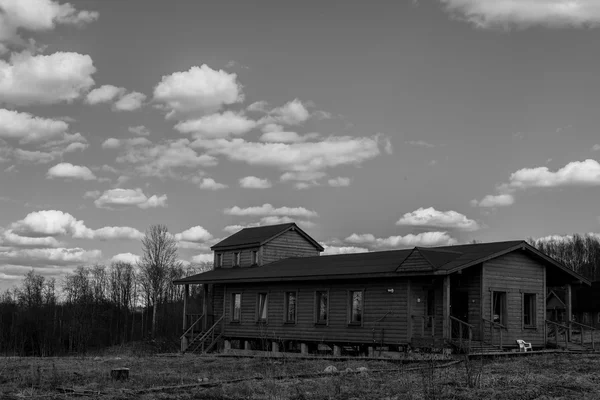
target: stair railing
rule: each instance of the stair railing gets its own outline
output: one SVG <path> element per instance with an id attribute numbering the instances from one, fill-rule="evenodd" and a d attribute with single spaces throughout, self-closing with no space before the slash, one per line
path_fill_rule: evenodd
<path id="1" fill-rule="evenodd" d="M 501 324 L 485 318 L 482 318 L 485 333 L 487 323 L 489 325 L 490 339 L 489 345 L 494 346 L 494 332 L 498 330 L 498 346 L 501 351 L 503 348 L 503 331 L 507 328 Z M 481 341 L 485 344 L 485 334 Z"/>
<path id="2" fill-rule="evenodd" d="M 569 338 L 568 339 L 569 326 L 561 324 L 554 321 L 546 320 L 547 334 L 548 338 L 552 334 L 554 334 L 556 345 L 556 347 L 559 347 L 558 342 L 559 344 L 559 336 L 561 332 L 564 337 L 565 350 L 568 350 L 568 346 Z"/>
<path id="3" fill-rule="evenodd" d="M 425 337 L 425 330 L 426 326 L 431 328 L 431 337 L 435 338 L 435 320 L 434 316 L 424 315 L 411 315 L 412 320 L 413 319 L 419 319 L 420 321 L 420 327 L 421 337 Z"/>
<path id="4" fill-rule="evenodd" d="M 195 348 L 191 351 L 196 351 L 200 346 L 202 353 L 209 350 L 214 346 L 215 342 L 215 331 L 217 327 L 221 322 L 224 318 L 224 314 L 199 338 L 199 340 L 195 344 L 194 342 Z M 210 345 L 205 349 L 205 343 L 210 336 L 211 341 Z M 217 341 L 221 337 L 222 333 L 221 331 L 217 337 Z"/>
<path id="5" fill-rule="evenodd" d="M 190 326 L 180 337 L 180 341 L 181 340 L 185 337 L 190 333 L 191 333 L 191 337 L 193 340 L 194 329 L 197 324 L 203 319 L 204 315 L 205 314 L 188 314 L 188 316 L 196 315 L 200 315 Z"/>
<path id="6" fill-rule="evenodd" d="M 457 332 L 458 336 L 458 340 L 460 349 L 470 351 L 471 347 L 473 334 L 473 330 L 474 326 L 453 316 L 449 316 L 450 322 L 449 320 L 451 335 L 452 340 Z M 467 338 L 466 347 L 463 342 Z M 465 331 L 467 336 L 465 339 Z"/>
<path id="7" fill-rule="evenodd" d="M 593 327 L 588 325 L 587 325 L 574 321 L 570 321 L 570 325 L 579 328 L 580 336 L 580 344 L 583 348 L 584 347 L 585 341 L 584 339 L 586 330 L 590 331 L 591 336 L 591 340 L 592 350 L 595 351 L 595 347 L 594 332 L 597 329 Z"/>

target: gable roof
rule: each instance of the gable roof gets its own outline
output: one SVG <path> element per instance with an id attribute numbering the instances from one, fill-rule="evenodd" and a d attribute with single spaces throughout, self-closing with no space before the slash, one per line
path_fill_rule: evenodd
<path id="1" fill-rule="evenodd" d="M 392 277 L 426 275 L 446 275 L 500 256 L 516 250 L 525 250 L 546 263 L 559 268 L 577 279 L 589 284 L 587 280 L 523 241 L 509 241 L 505 242 L 483 243 L 432 248 L 418 247 L 411 249 L 349 254 L 286 258 L 263 266 L 242 268 L 219 268 L 175 281 L 176 284 L 195 283 L 260 282 L 302 280 L 350 279 L 373 277 Z"/>
<path id="2" fill-rule="evenodd" d="M 260 246 L 288 231 L 292 230 L 296 231 L 313 245 L 317 249 L 321 251 L 325 250 L 322 246 L 294 223 L 286 223 L 284 224 L 245 228 L 237 232 L 211 247 L 213 251 Z"/>

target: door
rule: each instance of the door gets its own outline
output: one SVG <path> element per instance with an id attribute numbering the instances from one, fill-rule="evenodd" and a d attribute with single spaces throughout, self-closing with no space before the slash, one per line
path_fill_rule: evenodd
<path id="1" fill-rule="evenodd" d="M 465 291 L 456 291 L 451 293 L 451 316 L 460 320 L 466 323 L 469 323 L 468 312 L 468 305 L 469 307 L 468 298 L 468 293 Z M 459 338 L 461 330 L 458 323 L 454 320 L 451 324 L 452 330 L 452 338 Z M 462 334 L 462 338 L 468 338 L 468 331 L 463 325 Z"/>

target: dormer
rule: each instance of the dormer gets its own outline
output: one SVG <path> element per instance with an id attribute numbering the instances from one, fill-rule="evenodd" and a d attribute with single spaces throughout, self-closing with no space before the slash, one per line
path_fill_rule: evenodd
<path id="1" fill-rule="evenodd" d="M 247 228 L 243 229 L 211 247 L 214 252 L 214 264 L 215 268 L 250 267 L 263 265 L 289 257 L 300 257 L 317 256 L 325 249 L 316 241 L 294 223 Z"/>

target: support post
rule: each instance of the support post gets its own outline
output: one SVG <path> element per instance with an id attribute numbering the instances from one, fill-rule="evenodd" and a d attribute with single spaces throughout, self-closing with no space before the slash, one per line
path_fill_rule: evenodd
<path id="1" fill-rule="evenodd" d="M 245 342 L 244 340 L 244 350 L 251 350 L 251 346 L 250 342 L 246 340 Z"/>
<path id="2" fill-rule="evenodd" d="M 230 349 L 231 351 L 231 344 L 230 340 L 224 340 L 224 352 L 225 354 L 229 352 Z"/>
<path id="3" fill-rule="evenodd" d="M 185 286 L 184 284 L 183 315 L 183 332 L 185 333 L 187 329 L 187 304 L 189 293 L 189 286 L 187 283 Z M 184 353 L 188 346 L 188 341 L 187 336 L 184 335 L 181 340 L 181 352 Z"/>
<path id="4" fill-rule="evenodd" d="M 337 357 L 341 356 L 341 347 L 337 345 L 334 345 L 333 348 L 333 355 Z"/>
<path id="5" fill-rule="evenodd" d="M 566 294 L 565 299 L 567 323 L 568 330 L 567 334 L 568 336 L 568 340 L 571 340 L 572 334 L 571 326 L 572 316 L 572 289 L 571 284 L 567 284 L 566 287 Z"/>
<path id="6" fill-rule="evenodd" d="M 276 341 L 272 342 L 272 352 L 274 353 L 278 353 L 279 351 L 279 345 Z"/>
<path id="7" fill-rule="evenodd" d="M 206 331 L 209 327 L 208 322 L 208 288 L 209 284 L 202 284 L 203 292 L 203 319 L 201 323 L 202 327 L 202 332 Z"/>
<path id="8" fill-rule="evenodd" d="M 301 354 L 306 355 L 308 354 L 308 345 L 305 343 L 301 343 Z"/>
<path id="9" fill-rule="evenodd" d="M 443 296 L 442 294 L 443 302 L 442 308 L 443 316 L 443 339 L 450 341 L 451 339 L 450 312 L 450 275 L 445 275 L 443 283 Z"/>
<path id="10" fill-rule="evenodd" d="M 368 349 L 368 357 L 373 358 L 374 358 L 374 348 L 373 346 L 369 346 Z"/>

